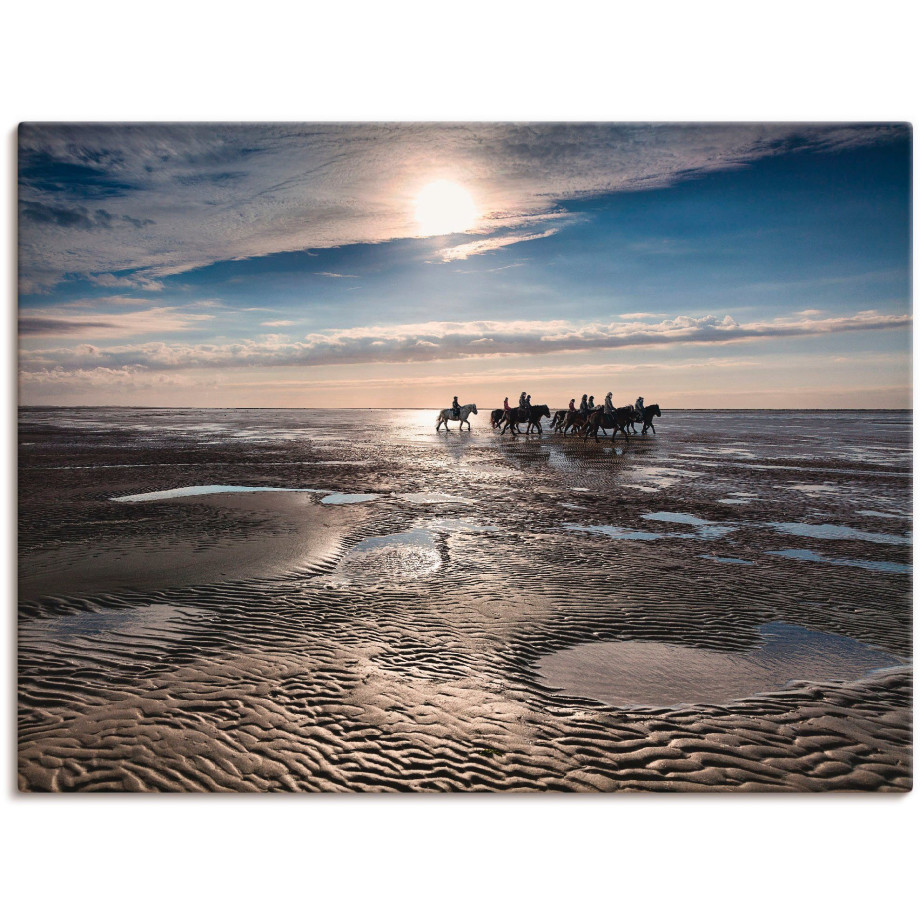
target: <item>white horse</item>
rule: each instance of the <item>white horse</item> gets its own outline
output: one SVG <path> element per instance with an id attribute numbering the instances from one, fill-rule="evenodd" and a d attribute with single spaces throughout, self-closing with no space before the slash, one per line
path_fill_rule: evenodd
<path id="1" fill-rule="evenodd" d="M 460 408 L 459 413 L 460 427 L 461 431 L 464 421 L 467 425 L 468 429 L 472 430 L 468 418 L 470 414 L 478 414 L 477 408 L 475 404 L 466 404 Z M 435 431 L 439 431 L 440 427 L 443 422 L 446 431 L 449 430 L 447 423 L 448 420 L 455 420 L 453 413 L 453 409 L 442 409 L 439 414 Z"/>

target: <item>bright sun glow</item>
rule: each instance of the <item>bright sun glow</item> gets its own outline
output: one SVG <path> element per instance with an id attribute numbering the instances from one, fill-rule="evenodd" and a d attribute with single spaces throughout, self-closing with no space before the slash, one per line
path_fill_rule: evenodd
<path id="1" fill-rule="evenodd" d="M 479 215 L 472 197 L 466 189 L 456 183 L 446 180 L 438 180 L 425 186 L 417 197 L 415 215 L 421 236 L 435 236 L 465 231 L 473 225 Z"/>

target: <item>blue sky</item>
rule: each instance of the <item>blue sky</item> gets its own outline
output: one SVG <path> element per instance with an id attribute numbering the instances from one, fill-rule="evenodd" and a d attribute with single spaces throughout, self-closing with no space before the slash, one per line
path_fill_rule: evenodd
<path id="1" fill-rule="evenodd" d="M 570 125 L 327 124 L 321 125 L 25 125 L 20 132 L 20 399 L 21 403 L 246 406 L 437 406 L 459 398 L 490 407 L 525 390 L 555 407 L 584 392 L 632 403 L 638 395 L 671 407 L 909 407 L 911 398 L 910 129 L 902 125 Z M 430 236 L 416 220 L 416 202 L 431 182 L 447 180 L 475 203 L 475 217 L 446 235 Z"/>

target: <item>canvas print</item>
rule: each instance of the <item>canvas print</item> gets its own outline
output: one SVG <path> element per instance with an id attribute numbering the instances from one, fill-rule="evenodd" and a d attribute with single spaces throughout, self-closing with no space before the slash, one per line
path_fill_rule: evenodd
<path id="1" fill-rule="evenodd" d="M 327 123 L 26 123 L 19 127 L 18 776 L 22 792 L 622 792 L 902 792 L 912 787 L 911 127 L 905 124 Z"/>

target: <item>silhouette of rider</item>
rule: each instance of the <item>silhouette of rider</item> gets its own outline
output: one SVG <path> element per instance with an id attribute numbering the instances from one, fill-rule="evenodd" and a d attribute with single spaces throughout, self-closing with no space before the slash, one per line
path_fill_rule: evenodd
<path id="1" fill-rule="evenodd" d="M 612 392 L 608 392 L 605 398 L 605 404 L 604 402 L 605 412 L 606 412 L 612 415 L 614 411 L 614 407 L 612 401 Z"/>
<path id="2" fill-rule="evenodd" d="M 452 407 L 451 408 L 454 419 L 459 419 L 460 407 L 457 395 L 453 397 Z"/>
<path id="3" fill-rule="evenodd" d="M 588 409 L 588 398 L 587 394 L 583 394 L 579 408 L 579 411 L 583 413 L 587 413 Z"/>

